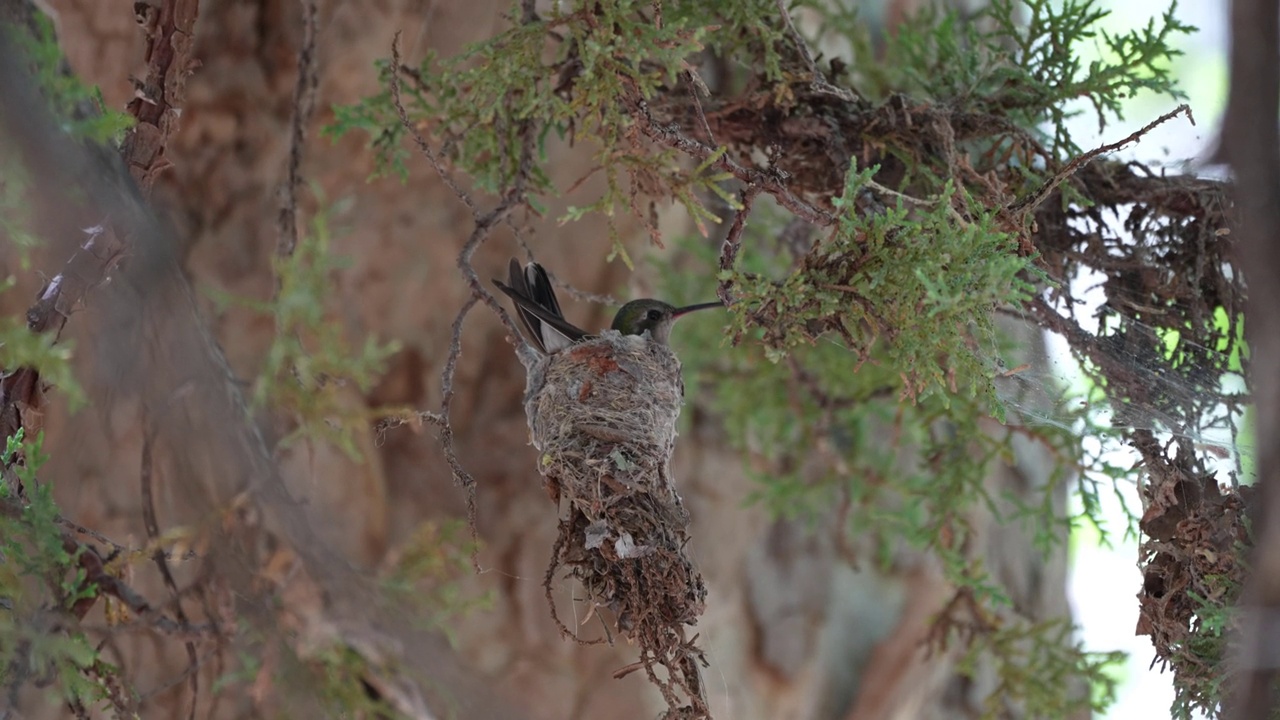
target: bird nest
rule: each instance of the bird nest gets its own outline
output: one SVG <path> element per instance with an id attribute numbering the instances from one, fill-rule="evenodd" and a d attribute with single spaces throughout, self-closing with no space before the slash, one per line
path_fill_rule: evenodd
<path id="1" fill-rule="evenodd" d="M 668 347 L 643 338 L 605 331 L 600 337 L 578 344 L 539 361 L 531 368 L 525 403 L 533 443 L 540 452 L 539 469 L 552 500 L 566 508 L 544 584 L 550 601 L 552 582 L 560 569 L 583 585 L 592 613 L 604 610 L 613 616 L 616 629 L 641 646 L 641 662 L 617 674 L 643 669 L 669 702 L 672 717 L 705 717 L 706 709 L 697 666 L 706 662 L 684 632 L 704 611 L 706 590 L 703 580 L 687 553 L 689 516 L 674 486 L 670 467 L 683 395 L 680 364 Z M 587 643 L 559 619 L 552 601 L 552 614 L 564 634 Z M 686 696 L 693 705 L 677 702 L 677 693 Z"/>

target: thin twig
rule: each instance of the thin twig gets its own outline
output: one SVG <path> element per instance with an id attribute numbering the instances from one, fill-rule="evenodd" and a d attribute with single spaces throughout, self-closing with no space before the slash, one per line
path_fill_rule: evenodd
<path id="1" fill-rule="evenodd" d="M 1156 127 L 1181 114 L 1185 114 L 1194 126 L 1194 118 L 1188 105 L 1184 104 L 1159 117 L 1120 141 L 1103 145 L 1074 158 L 1032 193 L 1028 196 L 1009 205 L 1007 210 L 1016 216 L 1033 210 L 1043 203 L 1054 190 L 1088 163 L 1101 155 L 1117 151 L 1132 143 L 1136 142 Z"/>
<path id="2" fill-rule="evenodd" d="M 684 73 L 688 82 L 688 91 L 708 144 L 713 147 L 717 145 L 698 94 L 698 90 L 708 91 L 706 86 L 691 67 L 687 67 Z"/>
<path id="3" fill-rule="evenodd" d="M 787 0 L 776 0 L 776 4 L 784 25 L 792 39 L 813 80 L 816 81 L 821 75 L 806 42 L 794 24 L 787 7 Z"/>
<path id="4" fill-rule="evenodd" d="M 507 189 L 497 206 L 484 212 L 445 169 L 439 156 L 417 130 L 402 101 L 398 70 L 402 65 L 399 45 L 400 37 L 398 32 L 392 42 L 392 71 L 389 77 L 390 92 L 402 126 L 444 183 L 472 213 L 473 230 L 457 256 L 456 265 L 471 293 L 454 318 L 447 357 L 441 376 L 441 404 L 437 422 L 441 446 L 456 483 L 465 489 L 469 526 L 473 542 L 472 563 L 477 572 L 481 571 L 478 558 L 478 537 L 476 488 L 474 479 L 458 458 L 450 416 L 457 365 L 462 352 L 461 333 L 466 316 L 479 301 L 496 313 L 504 325 L 522 363 L 529 368 L 537 361 L 537 355 L 494 295 L 485 288 L 471 263 L 474 254 L 499 224 L 506 221 L 517 208 L 525 204 L 528 184 L 533 167 L 536 136 L 532 120 L 522 121 L 516 134 L 519 142 L 517 165 L 511 187 Z M 525 1 L 521 18 L 527 23 L 536 20 L 534 3 Z"/>
<path id="5" fill-rule="evenodd" d="M 406 425 L 411 425 L 416 428 L 426 424 L 441 426 L 445 425 L 443 417 L 436 413 L 427 411 L 412 411 L 398 414 L 388 415 L 378 420 L 374 427 L 375 437 L 375 446 L 381 447 L 385 441 L 386 434 L 389 430 Z"/>
<path id="6" fill-rule="evenodd" d="M 722 245 L 719 268 L 722 273 L 733 270 L 738 253 L 741 247 L 741 237 L 745 229 L 747 219 L 751 211 L 754 200 L 761 191 L 760 187 L 750 183 L 740 192 L 740 206 L 729 228 Z M 717 292 L 718 297 L 727 307 L 732 304 L 731 290 L 729 280 L 725 279 L 720 282 Z"/>
<path id="7" fill-rule="evenodd" d="M 195 674 L 204 663 L 215 656 L 219 651 L 218 647 L 207 651 L 199 658 L 197 663 L 188 666 L 176 677 L 167 680 L 158 686 L 149 690 L 137 693 L 139 705 L 147 704 L 154 697 L 161 694 L 187 680 L 188 675 Z"/>
<path id="8" fill-rule="evenodd" d="M 100 543 L 111 548 L 113 554 L 119 554 L 128 552 L 129 548 L 114 541 L 103 534 L 97 531 L 74 522 L 62 516 L 58 516 L 55 521 L 60 525 L 80 534 L 87 536 Z"/>
<path id="9" fill-rule="evenodd" d="M 182 606 L 179 590 L 168 565 L 164 549 L 159 546 L 160 534 L 154 500 L 153 483 L 153 455 L 154 429 L 149 422 L 149 415 L 144 406 L 142 419 L 143 429 L 143 440 L 141 452 L 140 475 L 143 520 L 149 542 L 157 545 L 151 556 L 171 597 L 175 616 L 180 624 L 188 625 L 189 621 Z M 199 678 L 196 670 L 198 660 L 194 642 L 188 637 L 184 641 L 189 663 L 189 677 L 192 695 L 188 719 L 194 720 L 199 696 Z"/>
<path id="10" fill-rule="evenodd" d="M 856 103 L 860 100 L 854 93 L 830 83 L 819 69 L 805 40 L 795 26 L 787 8 L 787 0 L 777 0 L 776 4 L 784 24 L 811 76 L 811 89 L 816 92 L 835 96 L 849 103 Z"/>
<path id="11" fill-rule="evenodd" d="M 417 130 L 403 103 L 399 76 L 402 65 L 399 45 L 401 33 L 397 32 L 393 38 L 391 71 L 388 77 L 389 87 L 394 105 L 402 126 L 409 135 L 440 178 L 454 194 L 474 214 L 479 211 L 473 200 L 457 183 L 444 167 L 442 162 L 435 151 Z"/>
<path id="12" fill-rule="evenodd" d="M 298 55 L 298 74 L 293 95 L 293 111 L 290 130 L 290 144 L 286 180 L 281 189 L 282 201 L 278 221 L 279 236 L 277 246 L 277 254 L 282 257 L 292 256 L 298 240 L 297 219 L 297 193 L 301 183 L 301 174 L 300 170 L 307 133 L 307 126 L 314 111 L 318 77 L 316 66 L 317 26 L 317 8 L 315 0 L 301 0 L 303 8 L 303 39 Z"/>
<path id="13" fill-rule="evenodd" d="M 139 593 L 121 579 L 107 571 L 106 563 L 94 547 L 77 541 L 68 531 L 60 534 L 59 542 L 66 553 L 75 558 L 80 569 L 84 571 L 84 584 L 96 586 L 97 591 L 92 597 L 81 597 L 70 608 L 71 614 L 81 620 L 94 605 L 98 597 L 105 595 L 114 597 L 142 621 L 163 632 L 176 635 L 205 635 L 217 631 L 214 625 L 193 625 L 187 622 L 173 620 L 160 613 Z M 13 520 L 21 520 L 24 510 L 15 499 L 0 500 L 0 515 Z"/>

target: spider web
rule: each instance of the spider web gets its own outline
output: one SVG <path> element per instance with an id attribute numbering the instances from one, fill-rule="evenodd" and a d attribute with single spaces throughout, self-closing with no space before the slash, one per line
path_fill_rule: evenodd
<path id="1" fill-rule="evenodd" d="M 1080 481 L 1092 487 L 1109 486 L 1130 499 L 1143 482 L 1142 459 L 1131 443 L 1134 430 L 1151 431 L 1171 460 L 1180 452 L 1194 452 L 1198 466 L 1222 485 L 1234 488 L 1253 483 L 1255 451 L 1248 428 L 1249 390 L 1241 372 L 1221 370 L 1240 365 L 1228 352 L 1198 344 L 1157 327 L 1126 317 L 1124 332 L 1103 306 L 1106 298 L 1092 289 L 1100 282 L 1096 272 L 1075 281 L 1072 296 L 1085 302 L 1073 308 L 1082 328 L 1104 343 L 1113 362 L 1122 366 L 1145 388 L 1145 402 L 1129 397 L 1116 402 L 1087 360 L 1082 364 L 1063 335 L 1043 330 L 1031 320 L 1009 318 L 1003 323 L 1020 337 L 1044 336 L 1044 347 L 1029 353 L 1006 353 L 993 369 L 993 385 L 1007 412 L 1007 423 L 1033 429 L 1053 428 L 1079 438 Z M 1170 359 L 1179 352 L 1211 360 L 1202 366 L 1180 365 Z M 1063 312 L 1063 302 L 1054 307 Z"/>

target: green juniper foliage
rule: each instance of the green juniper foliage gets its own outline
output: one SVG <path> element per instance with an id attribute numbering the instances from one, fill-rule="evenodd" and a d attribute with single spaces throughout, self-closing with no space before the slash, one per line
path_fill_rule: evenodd
<path id="1" fill-rule="evenodd" d="M 64 615 L 79 601 L 97 597 L 99 589 L 87 580 L 78 552 L 69 551 L 51 483 L 39 479 L 39 470 L 49 458 L 42 452 L 43 432 L 30 439 L 22 428 L 5 439 L 0 461 L 6 475 L 0 494 L 5 511 L 0 514 L 0 684 L 8 690 L 37 681 L 49 689 L 49 698 L 85 715 L 90 708 L 119 711 L 136 700 L 116 667 L 105 661 L 92 639 L 76 626 L 69 629 Z M 106 143 L 118 141 L 133 120 L 128 114 L 104 111 L 101 93 L 69 72 L 54 35 L 51 20 L 37 13 L 33 19 L 34 36 L 13 25 L 0 28 L 0 42 L 10 42 L 22 52 L 51 112 L 72 141 Z M 32 333 L 21 315 L 0 320 L 0 368 L 9 373 L 25 367 L 37 371 L 39 381 L 59 390 L 74 412 L 87 400 L 71 369 L 72 344 L 51 334 Z M 19 266 L 26 271 L 39 238 L 30 231 L 29 171 L 16 148 L 0 140 L 0 235 L 14 250 Z M 0 281 L 0 293 L 11 289 L 16 281 L 11 277 Z"/>
<path id="2" fill-rule="evenodd" d="M 26 325 L 25 318 L 6 316 L 0 319 L 0 368 L 11 369 L 30 367 L 36 369 L 43 381 L 54 385 L 67 397 L 72 411 L 82 407 L 86 400 L 84 392 L 73 375 L 71 364 L 73 343 L 65 338 L 61 340 L 50 334 L 33 333 Z M 0 293 L 10 289 L 14 283 L 13 278 L 0 282 Z"/>
<path id="3" fill-rule="evenodd" d="M 1081 150 L 1066 121 L 1091 110 L 1101 128 L 1122 117 L 1123 101 L 1139 92 L 1182 99 L 1169 70 L 1176 36 L 1194 31 L 1168 11 L 1135 31 L 1112 35 L 1099 28 L 1106 12 L 1095 0 L 994 0 L 972 14 L 928 9 L 887 34 L 843 3 L 797 0 L 791 8 L 817 14 L 811 47 L 836 48 L 839 57 L 805 58 L 769 0 L 662 3 L 595 0 L 558 3 L 533 22 L 519 23 L 453 58 L 429 57 L 399 71 L 408 117 L 478 189 L 499 194 L 523 182 L 533 211 L 580 186 L 553 184 L 547 165 L 550 144 L 568 142 L 591 148 L 600 195 L 570 205 L 560 219 L 631 212 L 660 243 L 652 213 L 659 202 L 682 206 L 704 234 L 741 207 L 733 162 L 787 187 L 789 199 L 770 188 L 757 200 L 734 269 L 715 274 L 718 259 L 703 239 L 680 243 L 694 274 L 669 278 L 672 298 L 704 298 L 713 275 L 732 293 L 732 347 L 723 347 L 712 324 L 691 320 L 678 341 L 689 379 L 689 398 L 715 412 L 757 477 L 756 500 L 781 513 L 816 516 L 834 505 L 848 508 L 848 531 L 882 560 L 903 545 L 934 554 L 976 615 L 996 619 L 975 629 L 940 618 L 939 636 L 967 644 L 965 673 L 994 666 L 1000 685 L 985 705 L 986 716 L 1060 717 L 1087 707 L 1103 709 L 1114 697 L 1113 655 L 1084 652 L 1063 622 L 1021 618 L 1006 591 L 967 548 L 972 513 L 980 509 L 1024 528 L 1040 550 L 1053 551 L 1073 521 L 1061 506 L 1061 485 L 1078 474 L 1086 522 L 1099 523 L 1100 493 L 1134 475 L 1081 446 L 1076 433 L 1120 433 L 1100 426 L 1069 388 L 1042 387 L 1060 421 L 1047 427 L 1026 425 L 996 392 L 992 378 L 1020 361 L 996 317 L 1002 310 L 1017 315 L 1047 291 L 1070 299 L 1067 283 L 1086 267 L 1108 271 L 1104 261 L 1075 252 L 1079 218 L 1107 231 L 1123 207 L 1147 202 L 1141 194 L 1115 190 L 1134 176 L 1105 163 L 1058 175 Z M 331 133 L 368 132 L 384 172 L 408 173 L 404 132 L 389 92 L 337 110 Z M 984 481 L 995 464 L 1012 462 L 1014 436 L 1029 436 L 1059 460 L 1047 484 L 1023 494 L 990 490 Z M 1140 211 L 1124 221 L 1128 232 L 1155 245 L 1204 228 L 1206 214 Z M 1118 325 L 1139 321 L 1181 331 L 1182 349 L 1236 335 L 1238 311 L 1217 331 L 1199 315 L 1183 322 L 1118 310 Z M 1118 404 L 1140 402 L 1100 361 L 1085 365 L 1095 384 L 1086 391 Z M 781 242 L 799 205 L 825 220 L 796 246 Z M 720 87 L 704 94 L 699 74 L 716 62 Z M 521 171 L 522 138 L 537 139 L 533 167 Z M 1090 344 L 1073 348 L 1083 361 L 1102 358 Z M 1080 61 L 1086 43 L 1102 50 L 1101 60 Z M 614 227 L 615 252 L 629 262 L 628 250 Z M 1010 424 L 996 433 L 991 418 Z"/>
<path id="4" fill-rule="evenodd" d="M 1093 0 L 1037 1 L 993 0 L 973 17 L 963 19 L 930 6 L 895 31 L 894 41 L 886 44 L 883 61 L 856 66 L 859 72 L 866 70 L 866 81 L 854 84 L 871 98 L 903 93 L 917 98 L 943 101 L 1005 118 L 1029 132 L 1046 134 L 1056 160 L 1078 155 L 1083 149 L 1071 139 L 1066 122 L 1085 110 L 1071 103 L 1079 99 L 1091 105 L 1100 129 L 1123 116 L 1123 102 L 1144 90 L 1177 99 L 1184 98 L 1170 73 L 1171 59 L 1182 53 L 1170 44 L 1177 36 L 1195 30 L 1176 19 L 1174 1 L 1159 19 L 1153 18 L 1141 29 L 1113 36 L 1098 26 L 1109 12 Z M 843 22 L 824 24 L 825 33 L 850 32 L 850 37 L 860 37 L 855 13 L 839 17 Z M 1080 50 L 1087 43 L 1101 45 L 1105 59 L 1084 64 Z"/>
<path id="5" fill-rule="evenodd" d="M 983 355 L 997 344 L 990 310 L 1000 303 L 1017 304 L 1029 297 L 1036 288 L 1022 276 L 1037 273 L 1016 251 L 1013 237 L 998 229 L 994 212 L 971 218 L 960 218 L 952 203 L 956 190 L 950 182 L 922 210 L 898 198 L 896 205 L 874 215 L 858 211 L 855 201 L 879 168 L 859 172 L 851 167 L 842 195 L 831 200 L 838 213 L 838 225 L 830 240 L 809 254 L 814 266 L 797 270 L 780 283 L 765 276 L 745 277 L 735 285 L 741 301 L 787 320 L 763 336 L 771 359 L 778 360 L 797 347 L 814 341 L 806 322 L 834 320 L 833 334 L 841 336 L 850 349 L 867 349 L 884 336 L 884 364 L 905 370 L 908 381 L 897 388 L 901 399 L 917 401 L 936 394 L 945 406 L 954 394 L 983 397 L 992 412 L 1000 413 L 990 383 L 989 358 Z M 753 318 L 737 315 L 734 330 L 745 331 L 753 325 Z M 981 351 L 970 349 L 976 341 Z M 948 358 L 944 366 L 936 358 Z"/>
<path id="6" fill-rule="evenodd" d="M 78 564 L 78 554 L 67 551 L 51 484 L 38 481 L 38 470 L 49 458 L 42 453 L 43 434 L 27 441 L 22 430 L 7 439 L 0 462 L 13 470 L 25 491 L 26 502 L 15 512 L 0 513 L 0 614 L 0 681 L 4 686 L 19 685 L 35 677 L 52 679 L 62 700 L 78 707 L 113 706 L 125 691 L 114 667 L 105 662 L 89 637 L 82 631 L 50 632 L 77 601 L 97 595 L 96 585 L 85 582 L 85 572 Z"/>
<path id="7" fill-rule="evenodd" d="M 489 596 L 473 596 L 460 581 L 471 571 L 470 561 L 474 545 L 466 537 L 466 524 L 458 519 L 439 522 L 425 522 L 419 525 L 409 539 L 401 545 L 397 553 L 397 561 L 383 580 L 383 589 L 388 597 L 414 615 L 417 625 L 441 632 L 453 640 L 453 623 L 468 613 L 488 609 L 493 605 Z"/>
<path id="8" fill-rule="evenodd" d="M 255 386 L 253 400 L 293 414 L 300 424 L 294 434 L 280 441 L 287 444 L 295 436 L 314 436 L 334 443 L 353 458 L 358 458 L 353 428 L 367 422 L 367 417 L 354 417 L 336 395 L 342 383 L 351 382 L 362 392 L 369 391 L 389 356 L 399 348 L 395 343 L 382 343 L 372 336 L 354 350 L 347 340 L 347 329 L 327 316 L 334 274 L 343 264 L 330 250 L 331 234 L 328 214 L 320 213 L 313 220 L 311 233 L 299 243 L 293 254 L 276 262 L 279 291 L 276 297 L 263 308 L 275 316 L 276 330 L 259 383 Z"/>
<path id="9" fill-rule="evenodd" d="M 312 218 L 311 231 L 301 238 L 292 254 L 273 261 L 279 286 L 276 295 L 268 301 L 258 301 L 209 290 L 210 295 L 222 306 L 235 303 L 273 317 L 276 330 L 251 397 L 254 405 L 285 414 L 297 422 L 297 427 L 279 442 L 284 447 L 306 437 L 332 443 L 353 459 L 360 459 L 355 440 L 357 428 L 368 424 L 371 413 L 355 408 L 341 398 L 342 387 L 349 382 L 361 392 L 367 392 L 380 374 L 387 358 L 398 349 L 397 343 L 368 338 L 357 348 L 350 347 L 348 328 L 332 320 L 333 280 L 346 261 L 332 252 L 331 216 L 342 213 L 341 204 Z"/>

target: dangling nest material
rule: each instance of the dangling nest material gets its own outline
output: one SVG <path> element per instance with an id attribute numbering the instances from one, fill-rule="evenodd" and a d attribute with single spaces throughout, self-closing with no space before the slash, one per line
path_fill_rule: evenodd
<path id="1" fill-rule="evenodd" d="M 670 466 L 683 394 L 680 364 L 668 348 L 643 338 L 606 331 L 599 338 L 578 344 L 537 362 L 531 369 L 525 403 L 534 446 L 540 451 L 539 468 L 552 501 L 567 500 L 567 517 L 562 518 L 551 564 L 544 580 L 550 601 L 552 582 L 559 568 L 581 583 L 593 608 L 611 611 L 618 630 L 639 644 L 642 662 L 617 674 L 643 668 L 650 680 L 660 688 L 670 707 L 669 717 L 709 717 L 697 666 L 706 662 L 691 640 L 685 640 L 685 626 L 694 624 L 705 608 L 706 585 L 686 552 L 689 517 L 674 486 Z M 552 613 L 564 634 L 579 638 L 560 621 L 552 602 Z M 677 696 L 682 694 L 693 703 L 683 707 Z M 655 671 L 664 666 L 664 679 Z"/>

